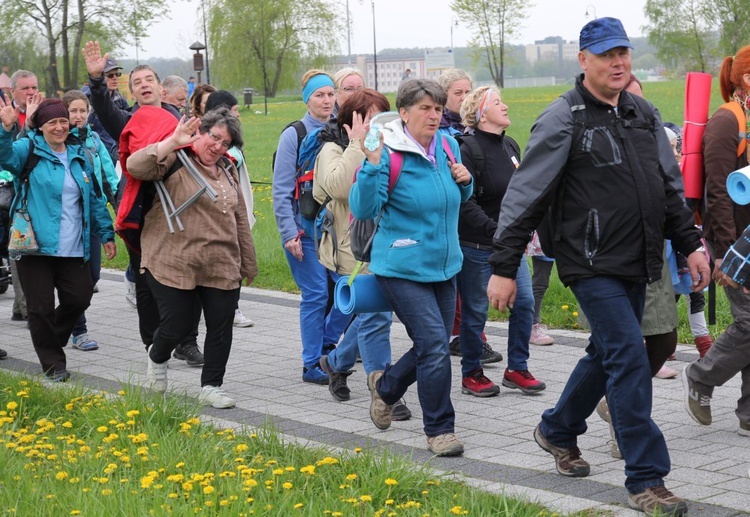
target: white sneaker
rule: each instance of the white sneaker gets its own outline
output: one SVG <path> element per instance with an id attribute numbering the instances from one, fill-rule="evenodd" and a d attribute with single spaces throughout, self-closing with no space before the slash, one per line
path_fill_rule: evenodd
<path id="1" fill-rule="evenodd" d="M 244 328 L 246 327 L 250 327 L 254 326 L 254 322 L 251 320 L 245 317 L 239 308 L 235 309 L 235 314 L 233 324 L 236 327 Z"/>
<path id="2" fill-rule="evenodd" d="M 125 276 L 124 283 L 126 292 L 125 296 L 126 300 L 133 308 L 137 308 L 136 287 L 135 282 L 130 282 Z"/>
<path id="3" fill-rule="evenodd" d="M 160 364 L 153 361 L 150 357 L 150 351 L 153 345 L 150 345 L 147 350 L 147 378 L 149 386 L 152 390 L 162 393 L 167 392 L 167 380 L 168 360 L 165 362 Z"/>
<path id="4" fill-rule="evenodd" d="M 656 378 L 663 379 L 671 379 L 677 377 L 679 374 L 679 372 L 665 365 L 655 374 Z"/>
<path id="5" fill-rule="evenodd" d="M 531 335 L 528 343 L 535 345 L 539 345 L 543 346 L 552 345 L 554 342 L 554 338 L 546 334 L 546 326 L 539 324 L 533 324 Z"/>
<path id="6" fill-rule="evenodd" d="M 220 387 L 207 385 L 201 389 L 198 399 L 203 405 L 210 405 L 215 408 L 220 409 L 233 408 L 236 404 L 235 400 L 226 395 L 224 391 Z"/>

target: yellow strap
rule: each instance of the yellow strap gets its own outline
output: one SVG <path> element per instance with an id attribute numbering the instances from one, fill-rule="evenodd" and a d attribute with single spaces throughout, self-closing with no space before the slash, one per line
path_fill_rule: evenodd
<path id="1" fill-rule="evenodd" d="M 363 262 L 358 260 L 353 271 L 349 277 L 347 282 L 348 286 L 350 286 L 351 287 L 363 264 Z"/>

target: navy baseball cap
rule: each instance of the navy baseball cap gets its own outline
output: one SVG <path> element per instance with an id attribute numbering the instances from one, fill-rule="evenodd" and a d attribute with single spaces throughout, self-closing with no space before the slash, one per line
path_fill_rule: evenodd
<path id="1" fill-rule="evenodd" d="M 588 23 L 581 29 L 579 41 L 579 50 L 588 50 L 594 54 L 602 54 L 616 47 L 623 47 L 634 48 L 631 44 L 620 20 L 615 18 L 607 17 L 595 19 Z"/>

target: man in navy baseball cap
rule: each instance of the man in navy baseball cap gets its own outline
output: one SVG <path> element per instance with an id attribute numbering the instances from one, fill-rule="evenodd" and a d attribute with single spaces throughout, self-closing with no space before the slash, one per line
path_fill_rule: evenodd
<path id="1" fill-rule="evenodd" d="M 578 56 L 581 67 L 584 73 L 583 85 L 594 97 L 603 102 L 614 106 L 618 104 L 620 92 L 624 90 L 630 79 L 631 71 L 631 52 L 632 46 L 620 21 L 615 18 L 606 17 L 596 19 L 586 24 L 582 29 L 580 33 L 579 43 L 580 51 Z"/>
<path id="2" fill-rule="evenodd" d="M 579 51 L 587 50 L 594 54 L 602 54 L 616 47 L 622 47 L 633 48 L 622 24 L 619 19 L 608 17 L 594 19 L 585 25 L 580 32 L 579 45 Z"/>

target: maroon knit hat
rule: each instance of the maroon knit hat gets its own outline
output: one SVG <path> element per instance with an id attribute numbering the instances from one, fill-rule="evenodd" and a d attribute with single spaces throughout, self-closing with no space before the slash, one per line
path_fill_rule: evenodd
<path id="1" fill-rule="evenodd" d="M 31 118 L 32 118 L 33 127 L 40 128 L 46 123 L 55 118 L 62 118 L 69 119 L 69 113 L 63 102 L 59 99 L 44 99 L 39 105 L 37 109 L 33 114 Z"/>

